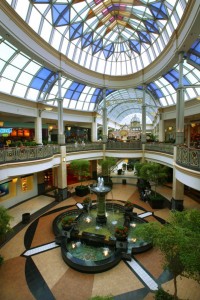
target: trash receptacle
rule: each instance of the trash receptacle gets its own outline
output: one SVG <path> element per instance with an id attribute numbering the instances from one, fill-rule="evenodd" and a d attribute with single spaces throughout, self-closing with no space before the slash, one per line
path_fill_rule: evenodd
<path id="1" fill-rule="evenodd" d="M 122 179 L 122 184 L 126 184 L 126 179 Z"/>
<path id="2" fill-rule="evenodd" d="M 30 213 L 25 213 L 23 214 L 22 215 L 22 223 L 25 224 L 29 223 L 30 221 Z"/>

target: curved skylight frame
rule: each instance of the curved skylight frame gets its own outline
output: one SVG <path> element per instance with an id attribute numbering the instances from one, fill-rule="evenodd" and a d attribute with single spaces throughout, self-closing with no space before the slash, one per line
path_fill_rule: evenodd
<path id="1" fill-rule="evenodd" d="M 6 0 L 12 7 L 33 29 L 38 34 L 53 47 L 74 62 L 86 68 L 96 72 L 113 76 L 121 76 L 135 73 L 147 66 L 158 57 L 169 42 L 174 31 L 176 30 L 186 8 L 188 0 L 168 0 L 162 1 L 142 0 L 131 4 L 125 0 L 117 1 L 109 1 L 89 0 L 76 2 L 64 0 L 16 0 L 14 1 Z"/>
<path id="2" fill-rule="evenodd" d="M 129 89 L 127 90 L 123 90 L 115 91 L 110 94 L 106 97 L 106 102 L 107 114 L 108 118 L 122 125 L 126 123 L 128 125 L 135 114 L 141 121 L 142 119 L 142 110 L 143 94 L 143 90 L 139 89 Z M 160 104 L 158 100 L 153 98 L 151 94 L 146 89 L 145 96 L 146 114 L 147 124 L 151 124 L 157 112 L 158 107 L 160 107 Z M 97 113 L 102 114 L 102 109 L 104 106 L 104 101 L 102 100 L 98 107 Z"/>
<path id="3" fill-rule="evenodd" d="M 58 74 L 46 68 L 0 36 L 0 92 L 34 101 L 48 101 L 49 105 L 57 106 L 58 90 Z M 63 108 L 85 111 L 101 111 L 103 95 L 103 89 L 92 87 L 69 79 L 63 76 L 61 79 L 61 95 L 63 99 Z M 153 109 L 147 108 L 147 117 L 152 121 L 158 106 L 164 107 L 176 104 L 176 89 L 178 85 L 179 75 L 179 65 L 177 64 L 165 74 L 154 81 L 147 84 L 146 87 L 147 94 L 145 99 L 147 106 L 155 107 Z M 200 49 L 199 39 L 198 38 L 186 55 L 183 65 L 183 80 L 185 91 L 185 101 L 196 98 L 200 96 L 199 77 L 200 79 L 200 68 L 190 64 L 191 60 L 189 58 L 190 53 L 196 53 L 195 64 L 199 67 Z M 142 99 L 142 86 L 139 86 L 134 89 L 129 89 L 125 92 L 130 94 L 127 97 L 123 96 L 124 90 L 115 91 L 106 89 L 106 95 L 107 105 L 111 102 L 117 106 L 120 101 L 124 102 L 125 108 L 128 107 L 125 115 L 121 114 L 120 121 L 122 124 L 126 119 L 126 115 L 131 114 L 129 120 L 134 113 L 133 108 L 134 99 Z M 140 105 L 134 106 L 135 110 L 137 110 L 141 118 L 141 102 Z M 112 113 L 110 116 L 115 121 L 116 114 Z M 193 87 L 186 87 L 191 84 Z"/>

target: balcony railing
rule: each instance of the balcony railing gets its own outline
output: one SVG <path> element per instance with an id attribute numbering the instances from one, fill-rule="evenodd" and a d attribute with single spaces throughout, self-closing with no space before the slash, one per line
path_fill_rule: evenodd
<path id="1" fill-rule="evenodd" d="M 6 149 L 0 149 L 0 164 L 11 162 L 16 162 L 34 160 L 46 158 L 53 156 L 55 154 L 60 153 L 60 147 L 57 145 L 53 145 L 49 146 L 44 146 L 24 147 L 9 147 Z"/>
<path id="2" fill-rule="evenodd" d="M 110 142 L 106 143 L 106 150 L 141 150 L 142 148 L 141 143 L 140 141 L 136 141 L 131 143 L 115 142 Z M 78 144 L 67 144 L 66 146 L 66 150 L 67 154 L 69 152 L 84 151 L 99 150 L 103 150 L 103 144 L 102 142 L 100 143 L 96 143 Z"/>
<path id="3" fill-rule="evenodd" d="M 171 154 L 173 155 L 174 153 L 174 146 L 173 144 L 163 143 L 146 143 L 145 146 L 145 150 L 155 151 Z"/>
<path id="4" fill-rule="evenodd" d="M 115 142 L 111 141 L 106 144 L 106 150 L 140 150 L 142 149 L 142 145 L 140 141 L 130 142 L 125 142 L 127 143 L 121 142 Z"/>
<path id="5" fill-rule="evenodd" d="M 198 171 L 200 171 L 200 149 L 188 148 L 183 146 L 179 146 L 178 148 L 177 146 L 177 158 L 176 160 L 177 164 L 178 164 L 186 168 L 192 169 Z"/>
<path id="6" fill-rule="evenodd" d="M 92 143 L 80 144 L 76 143 L 78 144 L 72 143 L 74 144 L 66 144 L 66 151 L 67 153 L 70 152 L 88 151 L 95 150 L 102 150 L 103 148 L 103 147 L 102 143 Z"/>
<path id="7" fill-rule="evenodd" d="M 24 147 L 11 147 L 0 149 L 0 164 L 16 162 L 36 160 L 51 157 L 55 154 L 60 154 L 60 145 L 48 145 L 46 146 Z M 177 156 L 176 163 L 184 167 L 198 171 L 200 171 L 200 149 L 196 149 L 179 146 L 177 148 Z M 142 145 L 140 141 L 136 141 L 131 143 L 115 142 L 110 142 L 106 143 L 106 150 L 142 150 Z M 77 145 L 73 144 L 66 144 L 66 153 L 75 152 L 96 150 L 103 151 L 103 143 L 89 143 L 84 145 L 80 144 Z M 157 143 L 153 144 L 148 143 L 144 145 L 146 150 L 156 151 L 173 155 L 174 149 L 174 145 L 172 144 Z"/>

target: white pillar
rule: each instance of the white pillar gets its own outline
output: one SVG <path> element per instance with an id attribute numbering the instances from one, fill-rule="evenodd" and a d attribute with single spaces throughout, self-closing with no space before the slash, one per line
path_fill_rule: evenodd
<path id="1" fill-rule="evenodd" d="M 173 171 L 173 181 L 172 198 L 172 210 L 178 210 L 182 211 L 183 209 L 184 191 L 184 184 L 177 180 L 176 175 L 176 170 L 174 166 Z M 177 153 L 177 147 L 174 147 L 174 162 L 176 161 Z"/>
<path id="2" fill-rule="evenodd" d="M 143 85 L 143 92 L 142 107 L 142 130 L 141 137 L 141 141 L 144 145 L 146 142 L 146 111 L 145 96 L 145 85 Z"/>
<path id="3" fill-rule="evenodd" d="M 106 89 L 103 89 L 103 142 L 106 143 L 107 141 L 108 133 L 107 118 L 107 114 L 106 99 Z"/>
<path id="4" fill-rule="evenodd" d="M 191 133 L 191 126 L 189 123 L 187 126 L 187 146 L 190 147 L 190 143 Z"/>
<path id="5" fill-rule="evenodd" d="M 176 144 L 184 144 L 184 101 L 184 95 L 183 76 L 183 71 L 184 53 L 182 52 L 180 53 L 179 54 L 179 83 L 177 91 L 177 95 L 176 114 Z"/>
<path id="6" fill-rule="evenodd" d="M 162 114 L 159 114 L 159 142 L 164 142 L 165 141 L 165 137 L 164 124 L 164 120 L 162 118 Z"/>
<path id="7" fill-rule="evenodd" d="M 66 167 L 67 169 L 66 162 L 66 146 L 64 145 L 65 146 L 60 146 L 61 158 L 61 162 L 58 168 L 57 181 L 58 179 L 58 191 L 61 196 L 62 200 L 66 199 L 67 197 L 67 174 Z"/>
<path id="8" fill-rule="evenodd" d="M 95 116 L 93 119 L 93 121 L 91 125 L 91 140 L 92 142 L 96 142 L 97 140 L 97 121 Z"/>
<path id="9" fill-rule="evenodd" d="M 63 101 L 61 91 L 61 74 L 59 71 L 58 86 L 58 100 L 57 98 L 58 104 L 58 144 L 61 145 L 65 144 L 64 125 L 63 127 Z"/>
<path id="10" fill-rule="evenodd" d="M 42 123 L 41 112 L 39 109 L 38 115 L 35 119 L 35 142 L 38 144 L 42 144 Z"/>

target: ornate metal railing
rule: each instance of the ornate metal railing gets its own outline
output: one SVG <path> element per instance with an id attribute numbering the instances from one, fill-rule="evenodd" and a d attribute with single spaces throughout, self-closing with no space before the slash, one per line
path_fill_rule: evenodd
<path id="1" fill-rule="evenodd" d="M 47 158 L 59 153 L 60 153 L 60 147 L 57 145 L 46 145 L 48 146 L 44 146 L 24 147 L 9 147 L 5 149 L 0 149 L 0 164 L 12 162 L 16 162 L 33 160 Z"/>
<path id="2" fill-rule="evenodd" d="M 146 143 L 145 146 L 145 150 L 155 151 L 171 154 L 173 155 L 174 153 L 174 144 L 162 143 Z"/>
<path id="3" fill-rule="evenodd" d="M 92 143 L 80 144 L 76 143 L 78 144 L 72 143 L 74 144 L 66 144 L 66 151 L 67 153 L 70 152 L 88 151 L 95 150 L 102 150 L 103 148 L 103 144 L 101 143 Z"/>
<path id="4" fill-rule="evenodd" d="M 186 168 L 189 168 L 198 171 L 200 171 L 200 149 L 189 148 L 182 146 L 178 146 L 177 149 L 177 155 L 176 160 L 177 164 L 178 164 Z"/>
<path id="5" fill-rule="evenodd" d="M 106 145 L 106 150 L 140 150 L 142 149 L 141 142 L 139 141 L 134 141 L 136 142 L 128 143 L 130 142 L 125 143 L 121 142 L 107 142 Z M 66 150 L 67 154 L 69 152 L 83 151 L 98 150 L 103 150 L 103 144 L 101 141 L 100 143 L 94 142 L 96 143 L 77 144 L 67 144 L 66 146 Z"/>
<path id="6" fill-rule="evenodd" d="M 127 143 L 121 142 L 117 142 L 111 141 L 106 144 L 106 150 L 140 150 L 142 149 L 142 145 L 140 141 L 130 142 L 125 142 Z"/>

